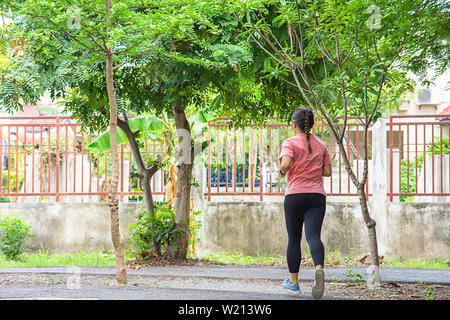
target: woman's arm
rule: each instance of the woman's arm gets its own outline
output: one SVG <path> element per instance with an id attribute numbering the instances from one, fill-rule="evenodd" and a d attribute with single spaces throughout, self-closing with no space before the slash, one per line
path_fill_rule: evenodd
<path id="1" fill-rule="evenodd" d="M 286 175 L 289 169 L 292 162 L 292 158 L 289 156 L 285 156 L 287 155 L 283 156 L 281 162 L 280 166 L 279 171 L 280 176 L 283 177 Z"/>
<path id="2" fill-rule="evenodd" d="M 332 172 L 331 169 L 331 164 L 327 164 L 329 165 L 325 165 L 323 168 L 322 172 L 322 176 L 330 177 Z"/>

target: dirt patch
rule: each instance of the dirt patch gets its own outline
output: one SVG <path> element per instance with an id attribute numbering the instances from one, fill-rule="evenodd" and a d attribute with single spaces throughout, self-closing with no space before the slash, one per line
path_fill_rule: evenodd
<path id="1" fill-rule="evenodd" d="M 127 261 L 126 266 L 129 269 L 139 269 L 145 266 L 203 266 L 222 265 L 226 265 L 228 264 L 213 261 L 206 259 L 191 259 L 189 258 L 185 260 L 168 259 L 164 257 L 154 257 L 150 258 L 143 259 L 139 258 L 134 260 Z"/>
<path id="2" fill-rule="evenodd" d="M 339 282 L 334 282 L 332 283 L 326 284 L 326 291 L 330 295 L 346 296 L 358 299 L 381 300 L 450 300 L 450 285 L 446 285 L 410 284 L 382 282 L 379 288 L 370 289 L 363 285 L 351 283 Z"/>

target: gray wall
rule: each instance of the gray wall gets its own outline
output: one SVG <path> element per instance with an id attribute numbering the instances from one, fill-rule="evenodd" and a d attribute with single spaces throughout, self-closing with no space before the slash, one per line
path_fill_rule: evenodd
<path id="1" fill-rule="evenodd" d="M 205 252 L 214 252 L 239 251 L 247 254 L 266 253 L 277 253 L 284 254 L 286 250 L 287 237 L 285 229 L 283 203 L 269 202 L 265 203 L 257 202 L 252 203 L 236 202 L 214 202 L 208 204 L 202 245 Z M 387 217 L 381 217 L 379 212 L 375 213 L 374 217 L 377 222 L 377 231 L 379 251 L 383 255 L 400 255 L 413 258 L 448 258 L 450 237 L 450 206 L 440 203 L 385 203 Z M 327 202 L 327 209 L 322 231 L 321 237 L 327 250 L 332 251 L 338 250 L 344 254 L 364 254 L 368 252 L 368 242 L 367 231 L 360 210 L 359 203 Z M 302 250 L 308 249 L 303 232 L 302 245 Z M 369 202 L 369 211 L 373 212 L 374 204 Z"/>
<path id="2" fill-rule="evenodd" d="M 285 254 L 287 240 L 282 202 L 206 202 L 203 217 L 203 227 L 199 234 L 201 241 L 198 246 L 199 255 L 208 253 L 232 251 L 248 254 Z M 109 209 L 105 203 L 57 203 L 21 204 L 0 204 L 0 214 L 17 214 L 31 224 L 34 236 L 28 243 L 32 250 L 37 250 L 43 247 L 51 252 L 71 252 L 100 249 L 112 250 L 110 231 Z M 377 232 L 380 255 L 401 255 L 407 257 L 423 258 L 448 257 L 450 237 L 449 227 L 450 207 L 444 203 L 388 203 L 383 204 L 384 210 L 376 210 L 381 204 L 368 203 L 377 223 Z M 327 250 L 338 250 L 345 255 L 351 252 L 358 254 L 368 253 L 367 232 L 362 219 L 358 203 L 327 202 L 327 211 L 322 232 L 322 239 Z M 128 237 L 127 227 L 134 219 L 141 206 L 135 203 L 121 203 L 119 209 L 120 215 L 121 231 L 124 238 Z M 304 251 L 307 247 L 304 238 L 301 243 Z"/>
<path id="3" fill-rule="evenodd" d="M 34 204 L 30 203 L 11 203 L 9 204 L 0 204 L 0 214 L 14 214 L 31 224 L 33 236 L 28 242 L 28 246 L 33 250 L 38 250 L 42 247 L 46 249 L 51 253 L 60 252 L 71 252 L 101 249 L 113 250 L 110 232 L 109 206 L 105 203 L 38 203 Z M 130 223 L 134 222 L 134 218 L 138 212 L 136 203 L 121 203 L 119 207 L 119 216 L 121 227 L 121 234 L 127 236 L 126 228 Z"/>

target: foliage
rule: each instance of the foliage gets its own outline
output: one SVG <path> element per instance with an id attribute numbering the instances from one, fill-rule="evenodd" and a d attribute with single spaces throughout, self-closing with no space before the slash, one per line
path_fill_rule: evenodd
<path id="1" fill-rule="evenodd" d="M 0 216 L 0 240 L 1 250 L 8 260 L 19 260 L 21 255 L 25 250 L 25 243 L 26 239 L 32 237 L 31 230 L 31 225 L 28 224 L 21 219 L 15 216 Z"/>
<path id="2" fill-rule="evenodd" d="M 417 192 L 416 187 L 416 165 L 417 167 L 417 178 L 418 178 L 422 169 L 423 164 L 424 160 L 424 154 L 422 151 L 417 157 L 417 159 L 413 159 L 408 162 L 406 159 L 401 159 L 401 193 L 413 193 Z M 425 153 L 429 156 L 432 156 L 433 152 L 435 156 L 440 156 L 442 150 L 442 155 L 449 155 L 449 138 L 443 137 L 442 140 L 438 137 L 434 137 L 433 142 L 427 145 L 426 148 L 427 152 Z M 411 202 L 414 200 L 414 196 L 400 196 L 399 198 L 400 202 Z M 408 179 L 409 181 L 409 189 L 408 186 Z M 409 177 L 408 174 L 408 168 L 409 170 Z"/>
<path id="3" fill-rule="evenodd" d="M 423 77 L 425 69 L 436 66 L 438 76 L 448 67 L 448 40 L 445 35 L 448 28 L 448 5 L 443 1 L 430 2 L 421 0 L 407 1 L 379 0 L 372 3 L 380 12 L 375 18 L 381 20 L 374 26 L 372 12 L 367 1 L 361 0 L 346 2 L 331 0 L 288 1 L 227 1 L 230 10 L 243 27 L 244 31 L 240 36 L 257 44 L 260 52 L 265 53 L 267 59 L 264 64 L 267 77 L 273 79 L 282 79 L 294 87 L 308 105 L 324 123 L 337 142 L 344 138 L 345 126 L 332 125 L 338 122 L 337 116 L 353 116 L 363 125 L 367 126 L 381 116 L 382 104 L 389 108 L 393 108 L 392 99 L 396 99 L 404 93 L 412 90 L 412 84 L 406 75 L 409 70 Z M 287 109 L 279 104 L 278 109 Z M 355 184 L 357 179 L 351 174 Z M 348 119 L 344 117 L 344 125 Z"/>
<path id="4" fill-rule="evenodd" d="M 19 145 L 18 147 L 11 148 L 7 158 L 8 164 L 8 170 L 2 170 L 2 184 L 3 188 L 7 189 L 9 185 L 10 192 L 19 192 L 24 180 L 24 172 L 23 168 L 24 164 L 24 149 L 25 149 L 23 145 Z"/>
<path id="5" fill-rule="evenodd" d="M 79 251 L 75 253 L 50 253 L 46 248 L 41 248 L 36 252 L 28 253 L 26 252 L 22 254 L 20 261 L 8 260 L 2 256 L 0 256 L 0 267 L 35 267 L 58 266 L 64 267 L 75 266 L 104 267 L 113 267 L 115 264 L 115 257 L 113 252 L 104 250 L 86 251 Z M 126 253 L 126 260 L 131 260 L 133 257 L 130 252 Z"/>
<path id="6" fill-rule="evenodd" d="M 152 251 L 154 243 L 155 242 L 167 250 L 175 251 L 174 244 L 176 239 L 181 233 L 181 229 L 175 226 L 174 214 L 172 209 L 167 208 L 168 202 L 155 202 L 155 208 L 154 212 L 143 211 L 137 215 L 137 222 L 129 225 L 130 237 L 129 245 L 142 257 L 147 257 Z"/>
<path id="7" fill-rule="evenodd" d="M 423 293 L 424 293 L 426 297 L 425 296 L 425 300 L 434 300 L 435 298 L 434 292 L 435 288 L 431 286 L 427 286 Z"/>
<path id="8" fill-rule="evenodd" d="M 276 264 L 286 264 L 285 256 L 279 255 L 265 255 L 261 254 L 253 255 L 246 255 L 242 253 L 236 252 L 224 252 L 222 253 L 218 253 L 210 254 L 205 258 L 215 262 L 227 264 L 240 265 L 263 265 L 270 266 Z"/>
<path id="9" fill-rule="evenodd" d="M 427 145 L 427 153 L 431 155 L 433 151 L 435 156 L 436 155 L 440 155 L 442 151 L 443 156 L 444 155 L 448 155 L 449 153 L 449 146 L 450 148 L 449 138 L 444 137 L 442 138 L 434 136 L 433 143 Z"/>
<path id="10" fill-rule="evenodd" d="M 362 274 L 356 272 L 352 272 L 352 271 L 353 270 L 349 269 L 345 271 L 344 274 L 345 279 L 347 282 L 360 284 L 363 280 L 363 278 Z"/>
<path id="11" fill-rule="evenodd" d="M 196 244 L 201 240 L 198 236 L 198 232 L 202 226 L 202 222 L 200 218 L 202 213 L 200 212 L 202 211 L 194 211 L 191 217 L 189 228 L 189 230 L 191 237 L 189 237 L 189 245 L 194 253 L 196 252 Z M 195 179 L 194 176 L 193 179 Z"/>

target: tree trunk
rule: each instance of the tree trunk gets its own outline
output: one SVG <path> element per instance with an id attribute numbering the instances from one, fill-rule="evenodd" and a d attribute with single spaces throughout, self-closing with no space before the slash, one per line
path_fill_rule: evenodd
<path id="1" fill-rule="evenodd" d="M 115 250 L 116 266 L 116 277 L 119 284 L 127 284 L 127 280 L 125 262 L 123 242 L 120 233 L 119 210 L 119 204 L 117 192 L 118 191 L 119 171 L 119 161 L 117 143 L 117 106 L 115 92 L 113 62 L 113 54 L 111 49 L 108 49 L 106 53 L 106 79 L 107 91 L 110 109 L 110 139 L 112 171 L 110 181 L 110 185 L 108 193 L 109 198 L 108 203 L 110 209 L 111 231 L 112 242 Z M 112 25 L 111 0 L 106 0 L 106 8 L 108 27 L 109 30 Z"/>
<path id="2" fill-rule="evenodd" d="M 368 231 L 370 260 L 368 287 L 375 287 L 381 285 L 381 279 L 379 267 L 379 261 L 376 230 L 376 224 L 375 220 L 371 218 L 368 209 L 366 196 L 364 188 L 364 183 L 358 189 L 361 210 L 363 217 L 365 223 Z"/>
<path id="3" fill-rule="evenodd" d="M 153 165 L 150 169 L 145 167 L 138 145 L 136 141 L 136 136 L 137 132 L 132 132 L 125 114 L 123 112 L 124 120 L 118 119 L 118 124 L 121 129 L 125 134 L 129 142 L 130 147 L 139 172 L 137 176 L 140 180 L 141 188 L 143 192 L 144 202 L 144 207 L 146 211 L 154 214 L 154 210 L 155 208 L 153 200 L 151 185 L 150 181 L 153 176 L 157 171 L 158 169 L 157 165 Z M 153 241 L 153 254 L 157 256 L 161 256 L 161 245 L 157 241 Z"/>
<path id="4" fill-rule="evenodd" d="M 110 181 L 110 185 L 108 193 L 109 199 L 108 204 L 110 208 L 111 228 L 111 236 L 115 251 L 116 263 L 116 274 L 118 283 L 122 284 L 126 284 L 127 280 L 125 264 L 123 242 L 120 233 L 119 210 L 118 194 L 117 196 L 119 177 L 119 160 L 117 144 L 117 108 L 113 75 L 113 68 L 112 53 L 108 53 L 106 57 L 106 77 L 107 87 L 110 109 L 110 138 L 112 171 Z"/>
<path id="5" fill-rule="evenodd" d="M 185 113 L 182 107 L 182 101 L 180 97 L 173 107 L 174 114 L 181 154 L 181 158 L 178 165 L 178 173 L 177 190 L 175 214 L 175 223 L 182 231 L 181 236 L 177 238 L 176 245 L 177 247 L 175 252 L 170 254 L 174 259 L 186 259 L 187 250 L 188 248 L 189 230 L 190 208 L 190 195 L 191 185 L 192 163 L 192 154 L 190 136 L 190 126 Z M 183 141 L 183 139 L 189 139 L 189 141 Z M 183 132 L 182 136 L 179 132 Z"/>
<path id="6" fill-rule="evenodd" d="M 338 141 L 338 144 L 346 170 L 350 178 L 357 189 L 359 197 L 361 212 L 368 231 L 368 236 L 369 250 L 371 261 L 371 276 L 370 280 L 372 285 L 376 286 L 380 284 L 381 280 L 379 270 L 378 248 L 377 243 L 376 229 L 375 228 L 376 224 L 375 220 L 371 218 L 369 213 L 366 194 L 364 189 L 366 184 L 367 178 L 368 165 L 367 152 L 364 161 L 363 179 L 359 182 L 350 165 L 343 141 Z M 365 139 L 364 150 L 367 150 L 367 139 Z"/>
<path id="7" fill-rule="evenodd" d="M 136 141 L 136 136 L 137 132 L 133 132 L 129 126 L 127 119 L 122 120 L 118 118 L 118 125 L 127 137 L 133 157 L 136 163 L 139 172 L 138 177 L 140 181 L 144 199 L 144 206 L 146 211 L 151 212 L 154 210 L 154 205 L 150 181 L 152 177 L 157 171 L 157 166 L 155 165 L 150 169 L 145 167 L 138 145 Z"/>

